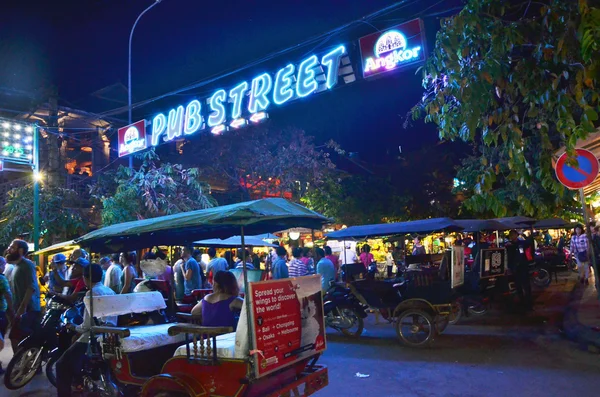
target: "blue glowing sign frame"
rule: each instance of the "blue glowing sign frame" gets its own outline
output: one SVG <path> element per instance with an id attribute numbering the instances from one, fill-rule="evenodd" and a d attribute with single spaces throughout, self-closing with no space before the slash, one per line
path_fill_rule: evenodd
<path id="1" fill-rule="evenodd" d="M 179 105 L 172 109 L 154 116 L 147 131 L 149 146 L 155 146 L 189 136 L 208 129 L 212 134 L 218 135 L 230 129 L 236 129 L 268 119 L 268 109 L 276 106 L 280 106 L 291 101 L 308 97 L 312 94 L 332 89 L 341 81 L 346 81 L 340 78 L 340 69 L 351 66 L 346 46 L 340 45 L 322 54 L 313 54 L 301 60 L 297 65 L 289 64 L 272 73 L 262 73 L 249 80 L 245 80 L 228 89 L 218 89 L 208 98 L 192 100 L 187 106 Z"/>
<path id="2" fill-rule="evenodd" d="M 388 29 L 365 36 L 359 39 L 359 44 L 361 55 L 361 61 L 363 76 L 365 79 L 385 73 L 396 71 L 422 63 L 426 60 L 427 54 L 425 31 L 422 19 L 416 19 L 394 26 Z"/>

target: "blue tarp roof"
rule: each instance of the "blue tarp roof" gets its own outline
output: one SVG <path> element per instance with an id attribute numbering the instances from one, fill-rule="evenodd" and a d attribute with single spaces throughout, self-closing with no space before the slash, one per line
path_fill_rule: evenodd
<path id="1" fill-rule="evenodd" d="M 454 220 L 455 223 L 462 227 L 464 232 L 497 231 L 507 230 L 511 228 L 509 225 L 493 220 L 466 219 L 462 220 Z"/>
<path id="2" fill-rule="evenodd" d="M 439 231 L 459 231 L 463 228 L 450 218 L 431 218 L 431 219 L 394 223 L 354 226 L 331 233 L 326 236 L 331 239 L 343 240 L 345 238 L 372 237 L 385 236 L 399 234 L 422 233 L 429 233 Z"/>
<path id="3" fill-rule="evenodd" d="M 538 229 L 558 229 L 567 228 L 573 226 L 572 222 L 568 222 L 560 218 L 548 218 L 550 219 L 546 219 L 538 221 L 534 224 L 534 227 Z"/>

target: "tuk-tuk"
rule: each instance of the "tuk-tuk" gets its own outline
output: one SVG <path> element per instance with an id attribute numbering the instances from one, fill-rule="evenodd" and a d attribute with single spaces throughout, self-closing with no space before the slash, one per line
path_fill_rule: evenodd
<path id="1" fill-rule="evenodd" d="M 245 300 L 237 329 L 197 325 L 189 314 L 182 317 L 191 321 L 132 327 L 92 326 L 92 334 L 97 337 L 101 350 L 96 353 L 95 360 L 102 360 L 106 369 L 93 389 L 102 395 L 181 396 L 241 396 L 247 397 L 291 395 L 308 396 L 328 385 L 327 367 L 315 364 L 326 347 L 323 320 L 323 307 L 319 276 L 292 279 L 251 282 L 243 276 Z M 76 240 L 78 244 L 94 252 L 132 250 L 157 245 L 181 245 L 207 238 L 224 238 L 241 234 L 243 248 L 245 235 L 268 233 L 294 226 L 320 228 L 328 219 L 299 205 L 280 199 L 264 199 L 244 203 L 113 225 L 92 232 Z M 159 292 L 149 292 L 85 298 L 87 308 L 96 317 L 121 315 L 165 309 L 164 297 Z M 244 257 L 244 276 L 247 271 Z"/>

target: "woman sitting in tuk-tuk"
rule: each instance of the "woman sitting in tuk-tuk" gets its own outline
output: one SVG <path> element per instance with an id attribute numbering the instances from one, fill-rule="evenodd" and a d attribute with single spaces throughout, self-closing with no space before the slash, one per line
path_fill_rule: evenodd
<path id="1" fill-rule="evenodd" d="M 239 287 L 235 276 L 230 271 L 218 271 L 213 278 L 213 293 L 206 296 L 197 304 L 192 309 L 191 314 L 195 316 L 201 315 L 202 319 L 202 325 L 212 327 L 236 327 L 238 315 L 242 308 L 243 301 L 239 296 Z"/>

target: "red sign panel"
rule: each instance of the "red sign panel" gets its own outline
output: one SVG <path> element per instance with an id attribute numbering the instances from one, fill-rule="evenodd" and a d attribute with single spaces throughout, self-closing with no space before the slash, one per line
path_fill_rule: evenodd
<path id="1" fill-rule="evenodd" d="M 586 187 L 594 181 L 598 175 L 599 171 L 599 166 L 598 159 L 590 151 L 583 149 L 576 149 L 576 155 L 577 165 L 569 165 L 567 162 L 568 158 L 567 153 L 563 153 L 558 160 L 555 169 L 558 180 L 565 186 L 570 189 L 578 189 Z"/>
<path id="2" fill-rule="evenodd" d="M 119 157 L 125 156 L 145 149 L 147 148 L 146 131 L 146 120 L 142 120 L 127 126 L 123 127 L 118 130 L 118 151 Z"/>
<path id="3" fill-rule="evenodd" d="M 256 376 L 260 377 L 270 373 L 320 352 L 326 349 L 323 304 L 319 275 L 287 279 L 265 281 L 250 284 L 249 288 L 252 299 L 252 320 L 254 329 L 253 346 L 261 354 L 257 354 Z"/>
<path id="4" fill-rule="evenodd" d="M 425 61 L 426 57 L 426 44 L 425 33 L 422 20 L 417 19 L 392 27 L 384 31 L 375 33 L 362 37 L 359 41 L 362 63 L 363 77 L 369 77 L 394 70 L 398 70 Z"/>

